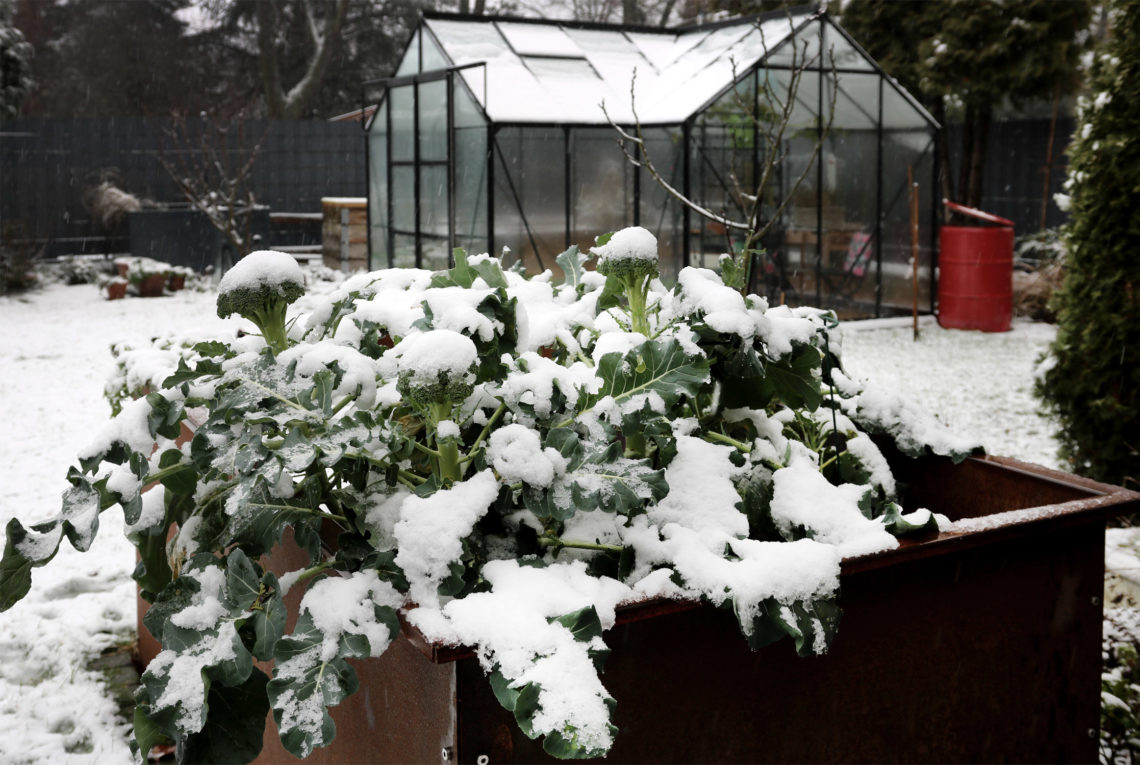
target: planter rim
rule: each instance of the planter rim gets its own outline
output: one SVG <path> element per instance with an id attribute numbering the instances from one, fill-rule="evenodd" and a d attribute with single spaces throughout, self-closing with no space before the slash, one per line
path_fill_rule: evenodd
<path id="1" fill-rule="evenodd" d="M 945 555 L 1022 536 L 1029 530 L 1040 533 L 1096 522 L 1132 512 L 1140 512 L 1140 493 L 1060 471 L 1006 457 L 984 456 L 967 458 L 964 462 L 978 469 L 1028 477 L 1038 482 L 1084 493 L 1085 497 L 1067 501 L 999 512 L 953 522 L 950 527 L 937 533 L 899 539 L 899 546 L 891 550 L 843 559 L 841 563 L 841 577 L 911 561 Z M 706 605 L 698 600 L 672 600 L 661 597 L 618 604 L 616 621 L 618 625 L 700 608 Z M 477 656 L 474 649 L 467 646 L 431 642 L 400 614 L 401 630 L 411 644 L 433 663 L 447 663 Z"/>

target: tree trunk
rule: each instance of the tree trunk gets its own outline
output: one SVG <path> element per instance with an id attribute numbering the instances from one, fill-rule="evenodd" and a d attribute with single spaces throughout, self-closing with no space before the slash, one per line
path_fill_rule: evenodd
<path id="1" fill-rule="evenodd" d="M 639 25 L 645 23 L 645 16 L 640 7 L 637 0 L 622 0 L 622 23 L 630 25 Z"/>
<path id="2" fill-rule="evenodd" d="M 276 48 L 277 13 L 274 0 L 258 0 L 257 11 L 258 29 L 257 38 L 260 68 L 265 94 L 267 110 L 270 117 L 281 119 L 295 119 L 304 115 L 319 89 L 332 56 L 340 43 L 340 31 L 347 12 L 348 0 L 338 0 L 330 18 L 326 18 L 323 30 L 313 41 L 314 49 L 305 74 L 287 93 L 283 91 Z"/>
<path id="3" fill-rule="evenodd" d="M 941 169 L 942 198 L 951 200 L 956 199 L 955 194 L 948 142 L 944 133 L 938 142 L 938 158 Z M 946 126 L 945 104 L 941 98 L 933 106 L 933 115 L 940 125 Z M 945 208 L 941 205 L 939 209 L 945 213 Z"/>
<path id="4" fill-rule="evenodd" d="M 976 107 L 971 104 L 967 104 L 961 129 L 961 143 L 959 161 L 959 168 L 956 187 L 956 194 L 951 198 L 962 204 L 968 204 L 966 197 L 969 186 L 971 159 L 973 154 L 975 133 L 973 128 L 975 120 Z"/>
<path id="5" fill-rule="evenodd" d="M 988 105 L 979 109 L 974 117 L 972 145 L 972 150 L 969 158 L 970 162 L 969 183 L 963 183 L 967 206 L 978 208 L 982 205 L 982 200 L 986 147 L 990 125 L 992 121 L 992 109 Z"/>
<path id="6" fill-rule="evenodd" d="M 277 14 L 275 0 L 258 0 L 256 11 L 258 28 L 257 32 L 258 60 L 268 114 L 271 117 L 280 118 L 285 111 L 285 98 L 281 83 L 276 44 Z"/>

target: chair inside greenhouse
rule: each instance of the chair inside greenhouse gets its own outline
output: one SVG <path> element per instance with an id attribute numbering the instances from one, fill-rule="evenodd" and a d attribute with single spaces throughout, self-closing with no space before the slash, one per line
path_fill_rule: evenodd
<path id="1" fill-rule="evenodd" d="M 573 245 L 587 252 L 598 235 L 636 224 L 656 234 L 666 284 L 685 266 L 717 267 L 723 253 L 738 255 L 749 244 L 748 229 L 763 234 L 749 245 L 751 288 L 775 304 L 827 306 L 845 317 L 891 315 L 919 306 L 932 310 L 938 197 L 936 190 L 938 124 L 825 11 L 803 9 L 700 26 L 668 29 L 425 12 L 393 77 L 366 84 L 370 266 L 448 267 L 454 249 L 500 254 L 532 273 L 556 269 L 555 256 Z"/>

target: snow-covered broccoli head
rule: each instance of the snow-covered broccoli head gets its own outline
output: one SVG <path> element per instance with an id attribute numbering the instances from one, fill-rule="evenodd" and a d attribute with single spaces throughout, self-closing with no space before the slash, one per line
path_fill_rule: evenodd
<path id="1" fill-rule="evenodd" d="M 590 250 L 599 258 L 596 270 L 611 282 L 617 282 L 629 305 L 630 329 L 647 336 L 651 333 L 647 309 L 647 299 L 650 282 L 659 275 L 657 241 L 654 235 L 642 227 L 635 226 L 622 229 L 605 238 L 599 238 L 599 244 Z"/>
<path id="2" fill-rule="evenodd" d="M 657 242 L 656 238 L 650 231 L 638 226 L 622 229 L 612 234 L 606 243 L 592 247 L 591 252 L 599 257 L 597 271 L 603 275 L 616 277 L 631 285 L 659 276 Z"/>
<path id="3" fill-rule="evenodd" d="M 217 301 L 217 315 L 222 318 L 237 314 L 253 322 L 260 331 L 266 342 L 277 353 L 288 347 L 285 322 L 287 307 L 304 294 L 304 275 L 295 258 L 285 253 L 269 250 L 249 253 L 224 275 L 219 285 Z"/>
<path id="4" fill-rule="evenodd" d="M 451 330 L 432 330 L 406 338 L 397 346 L 403 348 L 398 363 L 397 389 L 404 398 L 424 407 L 434 404 L 458 404 L 465 400 L 473 390 L 478 353 L 474 342 L 466 336 Z"/>

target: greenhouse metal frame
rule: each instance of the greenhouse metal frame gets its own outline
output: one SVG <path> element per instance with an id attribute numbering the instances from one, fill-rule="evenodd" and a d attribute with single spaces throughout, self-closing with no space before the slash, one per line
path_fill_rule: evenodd
<path id="1" fill-rule="evenodd" d="M 669 29 L 425 12 L 393 77 L 364 84 L 367 153 L 370 267 L 447 268 L 457 246 L 471 253 L 500 252 L 529 271 L 556 270 L 554 256 L 574 244 L 587 251 L 597 235 L 629 225 L 642 225 L 658 236 L 663 279 L 667 282 L 685 265 L 715 267 L 721 253 L 740 251 L 741 237 L 672 197 L 645 167 L 638 146 L 620 143 L 615 124 L 630 132 L 639 127 L 649 157 L 665 180 L 684 197 L 724 218 L 738 219 L 766 158 L 760 130 L 764 90 L 796 94 L 788 135 L 765 198 L 765 212 L 777 218 L 753 264 L 752 288 L 774 303 L 808 304 L 835 309 L 842 316 L 878 316 L 912 310 L 917 295 L 923 310 L 933 310 L 938 211 L 938 123 L 877 65 L 824 10 L 804 8 L 694 27 Z M 913 235 L 910 194 L 918 195 L 918 235 Z M 787 195 L 791 204 L 777 216 L 776 203 Z M 792 67 L 803 69 L 796 92 Z"/>

